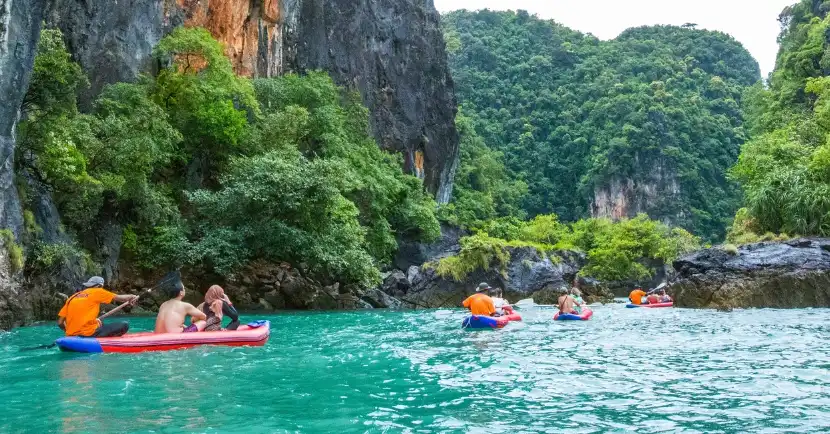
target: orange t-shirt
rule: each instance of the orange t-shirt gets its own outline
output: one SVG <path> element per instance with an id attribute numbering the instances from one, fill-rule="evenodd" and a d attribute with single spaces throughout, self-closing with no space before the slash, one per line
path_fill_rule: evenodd
<path id="1" fill-rule="evenodd" d="M 643 291 L 638 289 L 631 292 L 629 296 L 630 301 L 634 304 L 642 304 L 642 297 L 646 296 L 646 292 Z"/>
<path id="2" fill-rule="evenodd" d="M 474 294 L 463 301 L 463 306 L 470 309 L 473 315 L 483 315 L 488 316 L 493 315 L 496 311 L 493 301 L 490 297 L 484 294 L 478 293 L 479 294 Z"/>
<path id="3" fill-rule="evenodd" d="M 67 336 L 91 336 L 101 324 L 97 319 L 100 309 L 100 303 L 111 303 L 116 294 L 101 288 L 91 288 L 82 291 L 72 296 L 68 299 L 57 316 L 66 318 L 66 329 L 65 331 Z"/>

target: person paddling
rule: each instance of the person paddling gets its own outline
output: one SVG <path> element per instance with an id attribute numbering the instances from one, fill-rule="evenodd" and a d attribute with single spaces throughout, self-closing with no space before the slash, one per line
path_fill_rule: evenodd
<path id="1" fill-rule="evenodd" d="M 632 304 L 638 305 L 642 304 L 642 300 L 645 295 L 646 297 L 646 292 L 645 292 L 640 288 L 638 287 L 630 293 L 629 298 Z"/>
<path id="2" fill-rule="evenodd" d="M 95 275 L 83 284 L 83 288 L 68 298 L 58 314 L 58 327 L 65 331 L 66 336 L 103 337 L 121 336 L 128 332 L 129 326 L 127 322 L 122 321 L 104 324 L 97 318 L 100 312 L 100 304 L 123 303 L 129 302 L 133 306 L 138 300 L 138 296 L 129 294 L 118 295 L 104 289 L 104 278 Z"/>
<path id="3" fill-rule="evenodd" d="M 159 308 L 159 312 L 156 320 L 154 333 L 168 333 L 197 332 L 203 330 L 206 326 L 206 315 L 195 307 L 189 303 L 182 301 L 185 294 L 185 290 L 184 286 L 181 282 L 177 282 L 168 292 L 171 299 L 162 304 Z M 191 316 L 191 325 L 187 327 L 184 326 L 186 316 Z"/>
<path id="4" fill-rule="evenodd" d="M 236 330 L 240 325 L 238 313 L 225 293 L 223 288 L 217 285 L 213 285 L 208 290 L 205 296 L 204 302 L 196 308 L 205 313 L 207 317 L 205 331 L 217 331 L 222 330 L 222 324 L 223 316 L 227 315 L 231 320 L 226 329 L 229 330 Z"/>
<path id="5" fill-rule="evenodd" d="M 463 301 L 462 306 L 470 309 L 472 315 L 496 316 L 496 311 L 493 300 L 486 293 L 492 288 L 486 282 L 482 282 L 477 288 L 475 293 Z"/>
<path id="6" fill-rule="evenodd" d="M 570 314 L 579 315 L 580 313 L 575 309 L 576 303 L 575 299 L 569 294 L 569 291 L 565 291 L 565 293 L 558 298 L 558 305 L 560 314 Z"/>

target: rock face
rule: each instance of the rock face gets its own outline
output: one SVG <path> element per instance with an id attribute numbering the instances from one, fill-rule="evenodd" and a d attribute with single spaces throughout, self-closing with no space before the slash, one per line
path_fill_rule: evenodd
<path id="1" fill-rule="evenodd" d="M 133 81 L 140 73 L 150 71 L 153 65 L 151 53 L 154 46 L 165 34 L 184 22 L 182 13 L 167 0 L 134 0 L 121 4 L 98 0 L 51 0 L 46 19 L 46 26 L 60 28 L 74 60 L 82 66 L 90 81 L 90 88 L 82 93 L 79 101 L 82 109 L 89 108 L 92 102 L 106 84 L 122 81 Z"/>
<path id="2" fill-rule="evenodd" d="M 14 164 L 15 128 L 18 118 L 18 111 L 28 85 L 40 30 L 46 0 L 0 0 L 0 227 L 12 229 L 16 236 L 20 236 L 23 222 L 19 198 L 14 182 Z"/>
<path id="3" fill-rule="evenodd" d="M 720 248 L 702 250 L 675 261 L 673 265 L 677 273 L 677 279 L 670 290 L 678 307 L 721 308 L 770 307 L 775 308 L 830 307 L 830 239 L 799 239 L 781 243 L 767 242 L 743 246 L 734 254 Z"/>
<path id="4" fill-rule="evenodd" d="M 81 98 L 81 107 L 87 107 L 105 84 L 133 80 L 141 73 L 153 70 L 152 47 L 165 35 L 179 25 L 205 27 L 224 44 L 237 73 L 248 76 L 261 77 L 320 69 L 328 71 L 339 84 L 358 90 L 370 111 L 371 125 L 375 137 L 382 147 L 404 154 L 406 170 L 423 178 L 427 188 L 442 203 L 449 202 L 458 156 L 458 136 L 454 123 L 457 104 L 454 93 L 438 14 L 431 0 L 135 0 L 118 7 L 102 0 L 52 0 L 46 24 L 63 30 L 69 49 L 90 77 L 91 87 Z"/>
<path id="5" fill-rule="evenodd" d="M 14 132 L 18 117 L 18 110 L 28 85 L 45 6 L 47 0 L 0 0 L 0 228 L 9 229 L 19 238 L 22 234 L 23 220 L 22 211 L 18 194 L 14 181 L 14 151 L 15 141 Z M 20 273 L 12 273 L 5 245 L 0 250 L 0 328 L 7 328 L 21 324 L 31 318 L 32 312 L 28 294 L 20 286 Z"/>
<path id="6" fill-rule="evenodd" d="M 457 106 L 438 14 L 431 0 L 298 0 L 285 2 L 286 67 L 299 70 L 322 69 L 328 71 L 340 83 L 357 87 L 371 113 L 372 128 L 382 147 L 404 152 L 407 171 L 421 175 L 427 187 L 441 203 L 449 202 L 458 156 L 458 136 L 454 123 Z M 289 10 L 288 3 L 295 3 L 299 13 Z"/>
<path id="7" fill-rule="evenodd" d="M 461 248 L 459 242 L 460 238 L 469 234 L 465 231 L 459 228 L 446 225 L 441 225 L 441 238 L 430 244 L 425 244 L 420 242 L 403 240 L 399 241 L 399 247 L 394 259 L 394 265 L 400 270 L 407 270 L 412 266 L 419 266 L 429 261 L 431 261 L 455 254 L 459 252 Z"/>
<path id="8" fill-rule="evenodd" d="M 227 54 L 238 74 L 246 76 L 270 77 L 282 73 L 282 12 L 280 8 L 281 0 L 176 0 L 176 4 L 185 16 L 185 25 L 189 27 L 204 27 L 225 45 Z"/>
<path id="9" fill-rule="evenodd" d="M 682 210 L 678 210 L 674 215 L 666 214 L 665 209 L 673 209 L 671 205 L 678 203 L 681 189 L 676 177 L 676 171 L 663 161 L 645 164 L 652 169 L 648 174 L 637 179 L 613 177 L 604 184 L 594 187 L 594 197 L 591 203 L 591 212 L 593 217 L 602 217 L 616 220 L 635 217 L 638 213 L 646 213 L 650 215 L 662 217 L 663 221 L 670 224 L 682 220 Z M 641 164 L 637 158 L 637 165 Z"/>
<path id="10" fill-rule="evenodd" d="M 33 301 L 32 306 L 34 318 L 52 318 L 61 307 L 65 299 L 57 294 L 72 295 L 88 277 L 85 258 L 77 253 L 63 255 L 48 266 L 37 264 L 31 265 L 26 274 L 26 291 Z M 48 188 L 32 177 L 25 174 L 20 176 L 26 179 L 28 196 L 26 207 L 31 211 L 36 226 L 35 233 L 27 233 L 28 240 L 55 246 L 66 246 L 68 251 L 77 252 L 70 237 L 60 229 L 60 216 Z M 37 265 L 39 269 L 31 269 Z"/>

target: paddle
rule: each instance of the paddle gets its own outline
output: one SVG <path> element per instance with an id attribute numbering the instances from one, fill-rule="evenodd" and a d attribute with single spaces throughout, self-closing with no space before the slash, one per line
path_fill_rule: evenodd
<path id="1" fill-rule="evenodd" d="M 164 285 L 169 283 L 174 284 L 181 281 L 181 277 L 179 271 L 174 271 L 167 274 L 157 285 L 146 290 L 143 294 L 147 294 L 156 289 Z M 132 303 L 134 301 L 128 301 L 100 316 L 97 320 L 101 320 L 108 317 L 121 310 Z M 138 298 L 135 299 L 137 302 Z"/>
<path id="2" fill-rule="evenodd" d="M 156 289 L 167 284 L 173 284 L 181 282 L 181 276 L 179 271 L 174 271 L 169 273 L 154 286 L 146 290 L 144 293 L 147 294 Z M 121 310 L 133 302 L 132 301 L 128 301 L 111 310 L 98 318 L 99 321 Z M 52 348 L 58 344 L 54 342 L 49 344 L 26 348 L 22 348 L 21 351 L 29 351 L 41 349 L 47 349 Z"/>
<path id="3" fill-rule="evenodd" d="M 655 288 L 649 291 L 648 294 L 652 294 L 660 290 L 666 286 L 666 283 L 664 282 L 660 284 Z"/>

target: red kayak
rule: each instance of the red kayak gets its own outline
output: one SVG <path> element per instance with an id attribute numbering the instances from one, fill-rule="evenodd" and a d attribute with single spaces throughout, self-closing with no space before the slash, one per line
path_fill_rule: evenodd
<path id="1" fill-rule="evenodd" d="M 57 339 L 56 344 L 63 351 L 91 353 L 132 353 L 150 351 L 164 351 L 190 348 L 203 345 L 244 346 L 263 346 L 270 337 L 270 321 L 256 321 L 242 326 L 235 330 L 227 330 L 211 332 L 176 333 L 157 333 L 149 332 L 133 333 L 118 337 L 95 338 L 89 337 L 66 337 Z"/>

